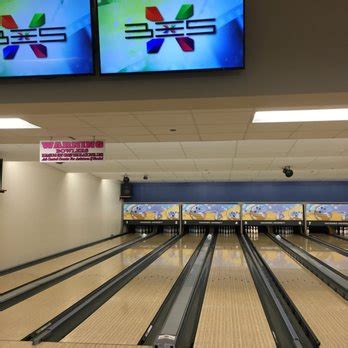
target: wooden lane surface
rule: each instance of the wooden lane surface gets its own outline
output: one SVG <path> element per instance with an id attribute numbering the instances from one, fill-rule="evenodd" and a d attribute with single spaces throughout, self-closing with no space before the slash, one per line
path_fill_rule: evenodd
<path id="1" fill-rule="evenodd" d="M 7 340 L 14 341 L 21 340 L 29 334 L 43 325 L 97 288 L 130 265 L 170 238 L 170 235 L 157 235 L 106 260 L 68 279 L 57 284 L 34 296 L 0 313 L 0 340 Z"/>
<path id="2" fill-rule="evenodd" d="M 348 257 L 338 253 L 330 248 L 319 243 L 308 239 L 300 235 L 293 234 L 295 235 L 290 235 L 285 237 L 297 246 L 305 250 L 315 257 L 319 259 L 333 268 L 345 275 L 348 276 Z"/>
<path id="3" fill-rule="evenodd" d="M 343 249 L 348 250 L 348 240 L 344 240 L 327 234 L 321 233 L 311 233 L 310 235 L 333 245 L 339 247 Z"/>
<path id="4" fill-rule="evenodd" d="M 133 234 L 135 235 L 127 235 L 110 240 L 102 242 L 92 246 L 76 251 L 70 253 L 38 264 L 0 277 L 0 293 L 6 292 L 14 288 L 49 274 L 57 271 L 70 265 L 109 249 L 136 238 L 140 236 Z"/>
<path id="5" fill-rule="evenodd" d="M 58 343 L 44 342 L 46 343 L 42 343 L 37 347 L 44 348 L 133 348 L 137 346 L 131 345 L 112 345 L 94 344 L 90 344 L 68 343 Z M 0 341 L 0 348 L 32 348 L 33 346 L 31 342 L 26 342 L 6 341 Z M 145 348 L 148 346 L 143 346 L 141 347 Z"/>
<path id="6" fill-rule="evenodd" d="M 86 343 L 90 342 L 108 344 L 137 344 L 145 332 L 158 311 L 173 285 L 201 240 L 202 236 L 186 235 L 144 271 L 136 277 L 84 322 L 61 341 L 66 342 L 73 342 Z"/>
<path id="7" fill-rule="evenodd" d="M 195 341 L 194 347 L 275 347 L 275 343 L 261 303 L 237 236 L 235 235 L 226 236 L 220 235 L 218 238 L 208 282 Z"/>
<path id="8" fill-rule="evenodd" d="M 348 307 L 347 302 L 339 295 L 308 270 L 293 259 L 280 247 L 265 235 L 260 235 L 258 240 L 253 242 L 256 247 L 272 270 L 302 315 L 319 339 L 322 347 L 347 347 L 348 341 L 348 332 L 347 328 L 348 320 Z"/>

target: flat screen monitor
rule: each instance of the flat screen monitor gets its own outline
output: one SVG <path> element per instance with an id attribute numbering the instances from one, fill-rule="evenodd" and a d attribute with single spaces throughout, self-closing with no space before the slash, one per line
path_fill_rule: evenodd
<path id="1" fill-rule="evenodd" d="M 226 221 L 224 222 L 240 221 L 240 207 L 237 203 L 215 204 L 203 204 L 184 204 L 182 208 L 182 219 L 185 221 Z"/>
<path id="2" fill-rule="evenodd" d="M 306 217 L 307 221 L 328 222 L 348 222 L 348 204 L 306 204 Z"/>
<path id="3" fill-rule="evenodd" d="M 128 203 L 124 204 L 123 211 L 123 219 L 127 221 L 178 221 L 180 218 L 180 204 L 156 204 L 134 203 Z"/>
<path id="4" fill-rule="evenodd" d="M 290 203 L 291 204 L 271 204 L 267 203 L 265 204 L 251 203 L 249 204 L 243 204 L 242 211 L 242 219 L 245 221 L 303 221 L 303 205 Z"/>
<path id="5" fill-rule="evenodd" d="M 0 77 L 52 76 L 57 75 L 85 75 L 94 73 L 93 46 L 91 19 L 91 0 L 1 0 L 0 5 Z"/>
<path id="6" fill-rule="evenodd" d="M 101 73 L 106 74 L 139 73 L 173 71 L 207 70 L 212 69 L 235 69 L 244 68 L 244 0 L 145 0 L 120 0 L 114 1 L 98 0 L 98 11 Z"/>

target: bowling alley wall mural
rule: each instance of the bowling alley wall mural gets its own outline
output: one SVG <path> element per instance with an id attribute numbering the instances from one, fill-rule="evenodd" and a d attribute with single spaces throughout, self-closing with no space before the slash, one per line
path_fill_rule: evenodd
<path id="1" fill-rule="evenodd" d="M 235 204 L 183 204 L 182 211 L 182 219 L 186 221 L 240 221 L 240 205 L 233 203 Z"/>
<path id="2" fill-rule="evenodd" d="M 326 222 L 324 221 L 335 222 L 348 222 L 348 204 L 306 204 L 306 217 L 307 221 L 319 221 Z"/>
<path id="3" fill-rule="evenodd" d="M 124 204 L 123 213 L 123 220 L 144 221 L 175 221 L 180 219 L 180 204 L 140 204 L 134 203 L 136 204 Z"/>
<path id="4" fill-rule="evenodd" d="M 261 204 L 251 203 L 249 204 L 243 204 L 242 211 L 243 211 L 242 215 L 243 220 L 248 221 L 299 221 L 303 220 L 303 204 Z"/>

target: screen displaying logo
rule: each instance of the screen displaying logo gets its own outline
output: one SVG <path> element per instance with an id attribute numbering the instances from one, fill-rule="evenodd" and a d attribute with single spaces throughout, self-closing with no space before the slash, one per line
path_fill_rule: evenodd
<path id="1" fill-rule="evenodd" d="M 25 76 L 40 76 L 74 74 L 88 74 L 93 73 L 93 61 L 92 40 L 90 0 L 81 0 L 77 1 L 71 0 L 8 0 L 0 2 L 0 77 Z"/>
<path id="2" fill-rule="evenodd" d="M 12 15 L 6 15 L 0 16 L 0 27 L 8 30 L 8 32 L 4 34 L 4 30 L 0 31 L 0 46 L 7 46 L 3 48 L 3 58 L 6 60 L 11 60 L 15 58 L 21 45 L 29 45 L 36 58 L 48 58 L 48 53 L 46 44 L 57 42 L 67 42 L 66 27 L 43 27 L 46 23 L 46 17 L 44 13 L 35 13 L 28 27 L 20 28 L 19 27 Z"/>
<path id="3" fill-rule="evenodd" d="M 244 64 L 244 0 L 195 0 L 187 1 L 159 0 L 137 0 L 131 1 L 123 0 L 111 1 L 99 0 L 98 4 L 101 65 L 102 73 L 122 73 L 208 69 L 231 68 L 242 68 Z"/>
<path id="4" fill-rule="evenodd" d="M 195 48 L 195 40 L 189 36 L 208 35 L 212 35 L 216 34 L 216 19 L 188 20 L 194 16 L 194 4 L 183 4 L 176 16 L 174 21 L 165 21 L 160 11 L 157 7 L 146 7 L 145 10 L 147 20 L 155 23 L 156 28 L 150 28 L 149 24 L 147 23 L 125 24 L 127 30 L 125 31 L 128 36 L 124 37 L 129 40 L 140 39 L 151 39 L 147 41 L 147 54 L 158 54 L 167 38 L 175 38 L 180 48 L 185 52 L 193 52 Z M 134 34 L 134 36 L 129 36 L 129 34 Z"/>

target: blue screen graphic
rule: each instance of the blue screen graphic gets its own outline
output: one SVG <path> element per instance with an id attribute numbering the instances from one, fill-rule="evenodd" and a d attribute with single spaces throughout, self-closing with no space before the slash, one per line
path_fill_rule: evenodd
<path id="1" fill-rule="evenodd" d="M 59 75 L 75 75 L 90 74 L 94 72 L 90 0 L 1 0 L 0 5 L 0 77 L 44 76 Z"/>
<path id="2" fill-rule="evenodd" d="M 98 0 L 98 6 L 101 64 L 101 70 L 103 74 L 193 70 L 240 68 L 244 68 L 244 0 L 186 0 L 182 1 L 164 0 Z"/>

